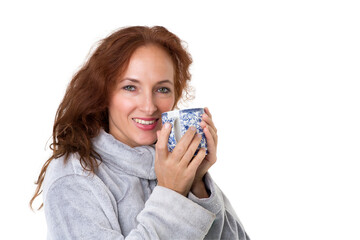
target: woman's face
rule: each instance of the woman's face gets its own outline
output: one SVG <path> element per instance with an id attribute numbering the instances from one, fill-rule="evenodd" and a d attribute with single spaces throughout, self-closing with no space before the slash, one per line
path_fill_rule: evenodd
<path id="1" fill-rule="evenodd" d="M 132 147 L 153 144 L 157 139 L 156 131 L 161 128 L 161 113 L 171 110 L 174 106 L 175 101 L 174 84 L 174 68 L 172 60 L 168 53 L 160 47 L 153 45 L 146 45 L 138 48 L 133 54 L 130 59 L 128 67 L 118 80 L 116 87 L 110 99 L 109 108 L 109 132 L 118 140 Z"/>

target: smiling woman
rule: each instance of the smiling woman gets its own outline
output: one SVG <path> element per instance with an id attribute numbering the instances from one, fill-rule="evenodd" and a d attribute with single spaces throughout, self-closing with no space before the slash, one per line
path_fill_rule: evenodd
<path id="1" fill-rule="evenodd" d="M 110 98 L 108 113 L 109 113 L 109 133 L 113 135 L 116 139 L 132 147 L 153 144 L 157 138 L 156 133 L 161 127 L 161 121 L 159 121 L 162 112 L 170 111 L 175 105 L 174 84 L 174 68 L 172 60 L 170 56 L 163 48 L 153 44 L 149 44 L 136 49 L 131 57 L 126 70 L 119 78 L 119 82 Z"/>
<path id="2" fill-rule="evenodd" d="M 190 56 L 184 48 L 180 39 L 163 27 L 129 27 L 118 30 L 103 40 L 89 59 L 73 78 L 58 109 L 53 129 L 52 155 L 45 163 L 38 178 L 36 191 L 30 203 L 43 192 L 44 206 L 48 229 L 48 239 L 243 239 L 249 239 L 245 231 L 227 199 L 206 171 L 216 162 L 217 136 L 216 129 L 209 111 L 206 107 L 201 124 L 208 143 L 208 155 L 203 148 L 194 156 L 201 139 L 192 126 L 185 134 L 171 153 L 166 150 L 171 128 L 168 124 L 161 126 L 161 113 L 174 109 L 182 96 L 186 95 L 190 78 L 189 67 L 192 61 Z"/>

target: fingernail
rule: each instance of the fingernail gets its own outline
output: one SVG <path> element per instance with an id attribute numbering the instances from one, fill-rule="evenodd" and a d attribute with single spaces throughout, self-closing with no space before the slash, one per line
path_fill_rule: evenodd
<path id="1" fill-rule="evenodd" d="M 196 127 L 195 126 L 191 126 L 190 128 L 192 131 L 196 131 Z"/>
<path id="2" fill-rule="evenodd" d="M 164 126 L 165 128 L 166 129 L 170 128 L 170 123 L 166 122 Z"/>
<path id="3" fill-rule="evenodd" d="M 197 134 L 197 138 L 202 138 L 202 135 L 201 134 Z"/>

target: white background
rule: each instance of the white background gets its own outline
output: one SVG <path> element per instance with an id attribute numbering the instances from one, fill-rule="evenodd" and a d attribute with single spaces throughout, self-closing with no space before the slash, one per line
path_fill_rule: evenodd
<path id="1" fill-rule="evenodd" d="M 196 100 L 187 106 L 209 106 L 219 133 L 218 161 L 211 170 L 213 176 L 230 200 L 252 240 L 343 239 L 360 239 L 360 170 L 360 10 L 358 1 L 339 0 L 265 1 L 35 1 L 0 2 L 0 86 L 1 194 L 0 202 L 1 239 L 46 239 L 46 224 L 43 210 L 35 213 L 29 209 L 28 202 L 35 188 L 34 183 L 42 165 L 50 153 L 46 147 L 49 143 L 55 113 L 70 79 L 79 68 L 96 42 L 118 28 L 133 25 L 163 25 L 186 41 L 194 61 L 191 69 L 193 76 L 192 84 L 196 89 Z"/>

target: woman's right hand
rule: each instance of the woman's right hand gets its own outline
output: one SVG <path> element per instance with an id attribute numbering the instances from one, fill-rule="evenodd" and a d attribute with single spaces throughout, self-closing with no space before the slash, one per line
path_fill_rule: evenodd
<path id="1" fill-rule="evenodd" d="M 157 131 L 158 140 L 155 147 L 156 148 L 155 171 L 159 185 L 171 189 L 185 196 L 187 196 L 190 190 L 195 177 L 196 171 L 203 160 L 205 156 L 205 149 L 200 149 L 197 155 L 193 158 L 195 152 L 201 141 L 201 135 L 197 134 L 195 127 L 190 127 L 174 148 L 172 152 L 169 152 L 167 145 L 171 129 L 171 123 L 165 123 L 160 131 Z"/>

